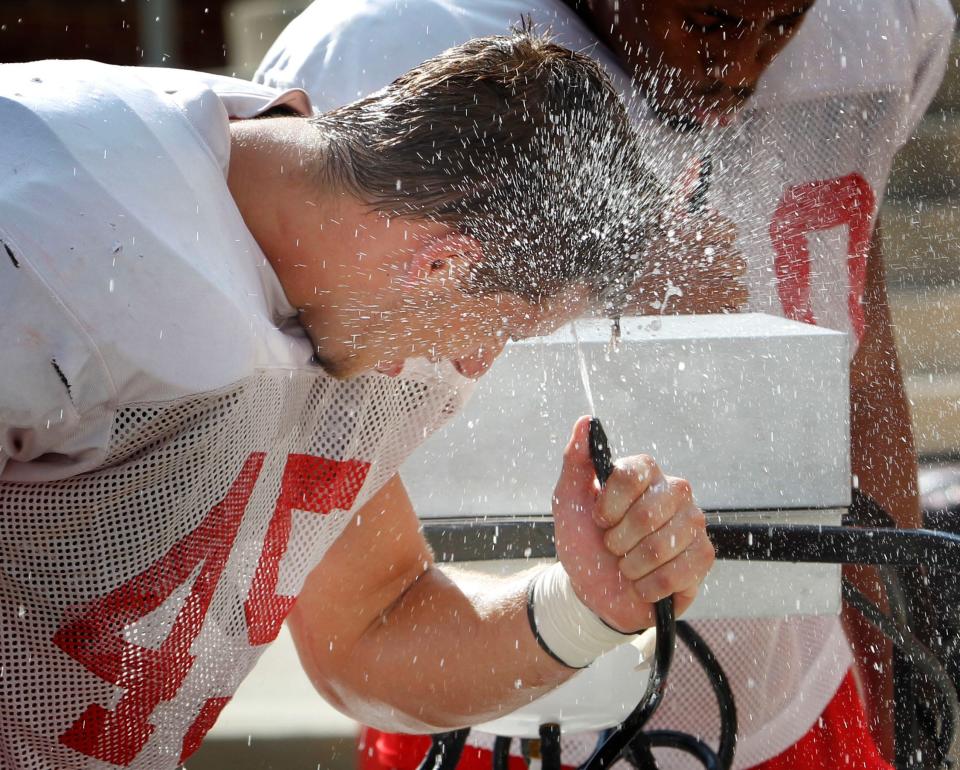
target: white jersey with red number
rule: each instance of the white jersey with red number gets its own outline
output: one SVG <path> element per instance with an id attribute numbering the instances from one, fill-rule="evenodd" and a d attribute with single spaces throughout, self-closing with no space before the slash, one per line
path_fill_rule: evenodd
<path id="1" fill-rule="evenodd" d="M 0 765 L 6 770 L 66 770 L 100 768 L 171 769 L 192 753 L 267 644 L 274 639 L 306 577 L 360 507 L 396 470 L 408 453 L 460 405 L 466 381 L 449 368 L 410 367 L 398 378 L 373 375 L 337 382 L 311 363 L 310 344 L 267 261 L 240 216 L 226 185 L 231 117 L 249 117 L 279 103 L 309 114 L 305 93 L 282 94 L 249 83 L 176 71 L 112 67 L 90 62 L 42 62 L 0 67 L 0 459 Z"/>
<path id="2" fill-rule="evenodd" d="M 748 259 L 749 308 L 851 332 L 851 357 L 863 328 L 862 299 L 869 243 L 894 154 L 912 133 L 941 79 L 952 34 L 953 16 L 947 0 L 891 0 L 842 2 L 819 0 L 782 54 L 765 73 L 753 98 L 730 127 L 681 135 L 659 123 L 641 103 L 633 107 L 657 171 L 666 183 L 679 177 L 691 162 L 709 153 L 714 172 L 707 204 L 737 223 L 738 244 Z M 502 34 L 528 14 L 570 48 L 588 51 L 605 64 L 625 93 L 633 90 L 611 53 L 561 0 L 369 0 L 348 4 L 316 1 L 280 35 L 257 72 L 256 80 L 278 87 L 303 87 L 321 111 L 343 104 L 383 86 L 410 67 L 448 47 L 479 35 Z M 835 693 L 852 659 L 838 618 L 793 618 L 696 623 L 732 680 L 741 726 L 735 768 L 750 767 L 783 751 L 808 731 Z M 667 696 L 652 725 L 696 733 L 715 743 L 720 718 L 705 674 L 680 650 Z M 564 759 L 575 764 L 587 756 L 591 741 L 567 744 Z M 661 767 L 682 768 L 698 765 L 676 752 L 662 755 Z"/>

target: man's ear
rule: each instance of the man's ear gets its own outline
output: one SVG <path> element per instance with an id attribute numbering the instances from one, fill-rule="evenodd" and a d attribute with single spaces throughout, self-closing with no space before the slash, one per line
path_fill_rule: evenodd
<path id="1" fill-rule="evenodd" d="M 466 280 L 470 273 L 473 265 L 479 262 L 482 257 L 482 247 L 476 239 L 460 233 L 450 233 L 426 241 L 413 255 L 408 267 L 408 278 L 411 282 L 420 283 L 428 282 L 442 284 L 452 280 L 458 283 Z"/>

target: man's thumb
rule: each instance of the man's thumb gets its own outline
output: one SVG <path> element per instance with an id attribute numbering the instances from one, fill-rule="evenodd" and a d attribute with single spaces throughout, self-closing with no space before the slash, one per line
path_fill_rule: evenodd
<path id="1" fill-rule="evenodd" d="M 593 500 L 595 496 L 595 482 L 596 476 L 589 450 L 589 432 L 590 416 L 582 416 L 575 424 L 569 441 L 563 453 L 563 464 L 554 495 L 557 503 Z"/>

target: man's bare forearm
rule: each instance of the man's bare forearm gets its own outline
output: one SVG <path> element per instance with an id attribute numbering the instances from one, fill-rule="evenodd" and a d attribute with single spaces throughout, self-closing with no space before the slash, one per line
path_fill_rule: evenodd
<path id="1" fill-rule="evenodd" d="M 341 706 L 356 718 L 376 726 L 413 732 L 433 732 L 483 722 L 514 710 L 554 688 L 576 672 L 545 654 L 532 635 L 527 617 L 526 589 L 532 573 L 507 581 L 461 571 L 429 567 L 400 600 L 372 624 L 342 661 L 343 673 L 330 683 Z"/>
<path id="2" fill-rule="evenodd" d="M 436 567 L 400 479 L 396 477 L 366 504 L 309 577 L 288 620 L 303 666 L 317 688 L 330 702 L 354 718 L 383 728 L 428 732 L 474 723 L 519 706 L 568 677 L 573 672 L 542 652 L 529 627 L 526 612 L 526 591 L 531 573 L 506 580 L 450 570 L 450 574 Z"/>
<path id="3" fill-rule="evenodd" d="M 922 525 L 917 484 L 917 464 L 908 402 L 896 348 L 886 291 L 879 235 L 875 232 L 864 299 L 865 319 L 865 334 L 851 366 L 851 459 L 852 469 L 860 489 L 882 506 L 900 527 L 917 527 Z"/>
<path id="4" fill-rule="evenodd" d="M 898 526 L 912 528 L 921 526 L 922 520 L 917 485 L 917 462 L 910 420 L 908 401 L 904 388 L 895 349 L 888 350 L 889 357 L 883 366 L 887 371 L 872 381 L 869 386 L 852 391 L 851 418 L 851 463 L 858 487 L 881 506 L 891 516 Z"/>
<path id="5" fill-rule="evenodd" d="M 589 418 L 577 420 L 566 448 L 552 503 L 559 563 L 511 578 L 437 569 L 400 478 L 389 481 L 365 504 L 308 577 L 288 621 L 306 673 L 326 698 L 354 717 L 383 728 L 430 732 L 483 722 L 513 711 L 557 686 L 600 655 L 628 641 L 635 630 L 654 626 L 656 601 L 673 594 L 678 613 L 691 603 L 715 556 L 706 534 L 705 519 L 685 480 L 665 476 L 650 456 L 621 457 L 600 490 L 589 451 Z M 526 595 L 533 588 L 531 620 Z"/>

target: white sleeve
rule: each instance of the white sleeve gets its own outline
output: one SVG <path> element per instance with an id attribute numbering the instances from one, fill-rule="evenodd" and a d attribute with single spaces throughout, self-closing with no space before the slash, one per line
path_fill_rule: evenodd
<path id="1" fill-rule="evenodd" d="M 529 11 L 531 3 L 520 0 L 490 0 L 457 5 L 449 0 L 409 0 L 399 4 L 394 0 L 365 0 L 361 2 L 344 3 L 316 0 L 285 29 L 273 44 L 254 76 L 254 81 L 276 88 L 302 88 L 308 93 L 316 109 L 322 112 L 348 103 L 383 88 L 403 73 L 442 51 L 475 37 L 505 33 Z"/>
<path id="2" fill-rule="evenodd" d="M 47 481 L 64 478 L 93 468 L 105 457 L 112 421 L 112 385 L 97 350 L 77 320 L 34 271 L 22 240 L 18 242 L 0 227 L 0 481 Z"/>
<path id="3" fill-rule="evenodd" d="M 910 94 L 906 129 L 904 140 L 908 139 L 921 120 L 941 83 L 947 64 L 955 26 L 955 15 L 948 0 L 914 0 L 914 15 L 916 26 L 916 34 L 919 41 L 917 62 Z"/>

